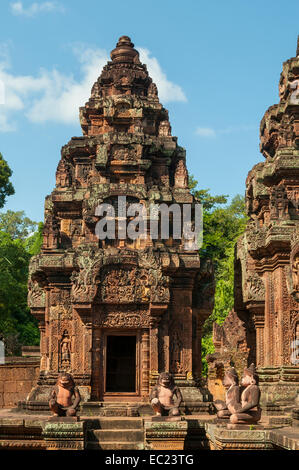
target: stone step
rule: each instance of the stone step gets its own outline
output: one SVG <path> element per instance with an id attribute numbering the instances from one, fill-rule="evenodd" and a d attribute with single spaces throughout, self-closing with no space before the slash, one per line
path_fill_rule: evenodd
<path id="1" fill-rule="evenodd" d="M 89 441 L 87 444 L 87 449 L 90 450 L 143 450 L 144 446 L 143 442 L 113 442 L 115 441 L 107 442 L 109 441 L 100 443 L 96 441 Z"/>
<path id="2" fill-rule="evenodd" d="M 117 429 L 118 430 L 112 429 L 103 429 L 99 430 L 93 430 L 88 432 L 88 440 L 95 441 L 99 441 L 101 444 L 105 442 L 121 442 L 125 443 L 138 442 L 143 442 L 144 434 L 143 430 L 135 429 L 121 429 L 123 430 Z"/>
<path id="3" fill-rule="evenodd" d="M 85 416 L 112 417 L 138 417 L 138 403 L 134 404 L 113 402 L 109 403 L 103 402 L 85 402 L 81 404 L 80 411 L 80 415 Z"/>
<path id="4" fill-rule="evenodd" d="M 277 425 L 281 425 L 290 426 L 292 425 L 292 419 L 291 417 L 281 416 L 270 416 L 269 419 L 269 424 Z"/>
<path id="5" fill-rule="evenodd" d="M 94 419 L 90 425 L 90 428 L 94 430 L 108 429 L 115 430 L 129 430 L 127 429 L 143 430 L 143 420 L 139 418 L 124 418 L 120 419 L 114 418 L 104 418 L 100 417 L 99 419 Z"/>

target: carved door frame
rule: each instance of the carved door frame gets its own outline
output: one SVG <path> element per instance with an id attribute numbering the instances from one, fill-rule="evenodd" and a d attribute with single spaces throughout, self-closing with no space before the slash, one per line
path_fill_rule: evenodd
<path id="1" fill-rule="evenodd" d="M 117 397 L 123 398 L 128 397 L 141 397 L 141 333 L 141 329 L 103 329 L 103 394 L 103 398 L 106 399 Z M 107 336 L 136 336 L 136 372 L 135 381 L 136 387 L 135 392 L 107 392 L 106 389 L 107 363 Z"/>

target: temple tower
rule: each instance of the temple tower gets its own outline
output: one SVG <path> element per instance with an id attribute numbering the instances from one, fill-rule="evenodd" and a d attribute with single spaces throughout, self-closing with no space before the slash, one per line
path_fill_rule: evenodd
<path id="1" fill-rule="evenodd" d="M 279 103 L 272 106 L 267 110 L 261 122 L 260 131 L 260 149 L 265 159 L 264 163 L 259 163 L 249 172 L 246 183 L 246 202 L 249 219 L 245 233 L 239 240 L 237 245 L 236 262 L 235 308 L 239 316 L 246 324 L 248 335 L 253 331 L 255 340 L 248 345 L 255 355 L 260 375 L 260 382 L 265 401 L 285 400 L 290 401 L 295 398 L 299 380 L 299 214 L 299 42 L 297 56 L 284 62 L 279 84 Z"/>
<path id="2" fill-rule="evenodd" d="M 151 204 L 177 204 L 181 207 L 188 204 L 194 209 L 195 200 L 188 188 L 185 150 L 177 144 L 177 138 L 172 136 L 167 110 L 159 103 L 157 88 L 148 74 L 146 66 L 140 63 L 138 53 L 128 36 L 122 36 L 111 54 L 111 58 L 92 88 L 90 100 L 80 110 L 80 120 L 84 136 L 73 138 L 62 150 L 56 174 L 56 187 L 45 203 L 45 221 L 42 253 L 33 258 L 30 265 L 29 304 L 32 313 L 39 321 L 41 336 L 41 369 L 39 382 L 28 398 L 28 407 L 44 402 L 60 371 L 70 371 L 80 388 L 85 402 L 108 403 L 114 402 L 147 403 L 151 385 L 155 384 L 159 372 L 171 371 L 183 393 L 185 406 L 191 411 L 198 411 L 203 400 L 207 399 L 199 385 L 201 374 L 201 328 L 213 306 L 213 272 L 210 262 L 201 264 L 197 249 L 186 250 L 182 239 L 176 239 L 171 230 L 168 239 L 153 239 L 147 224 L 146 236 L 133 239 L 118 232 L 114 239 L 99 240 L 96 230 L 101 219 L 98 206 L 107 203 L 115 209 L 115 221 L 126 225 L 131 219 L 124 210 L 132 203 L 141 204 L 147 212 Z"/>

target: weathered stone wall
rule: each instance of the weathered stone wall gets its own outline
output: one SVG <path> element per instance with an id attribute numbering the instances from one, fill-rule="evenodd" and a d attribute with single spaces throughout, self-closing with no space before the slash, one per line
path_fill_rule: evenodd
<path id="1" fill-rule="evenodd" d="M 255 362 L 252 353 L 252 348 L 248 348 L 248 344 L 252 343 L 249 338 L 251 333 L 248 328 L 247 331 L 244 324 L 233 309 L 228 315 L 226 319 L 222 325 L 213 324 L 213 341 L 215 348 L 215 353 L 211 354 L 207 356 L 208 368 L 208 388 L 214 399 L 224 400 L 226 391 L 222 383 L 226 369 L 234 365 L 240 379 L 241 378 L 244 368 L 248 366 L 251 362 Z"/>
<path id="2" fill-rule="evenodd" d="M 17 405 L 18 401 L 25 400 L 32 388 L 36 385 L 39 374 L 40 362 L 38 358 L 27 358 L 22 357 L 18 358 L 11 358 L 7 359 L 5 364 L 0 364 L 0 408 L 10 408 Z"/>

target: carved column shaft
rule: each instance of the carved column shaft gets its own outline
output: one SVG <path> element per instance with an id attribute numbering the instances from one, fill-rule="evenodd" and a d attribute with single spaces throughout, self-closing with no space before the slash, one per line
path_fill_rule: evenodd
<path id="1" fill-rule="evenodd" d="M 93 334 L 92 358 L 92 388 L 91 395 L 92 399 L 97 400 L 101 400 L 101 377 L 103 381 L 103 372 L 101 369 L 101 342 L 102 332 L 99 327 L 94 327 Z"/>
<path id="2" fill-rule="evenodd" d="M 159 367 L 158 358 L 158 321 L 154 320 L 153 320 L 151 324 L 150 335 L 150 373 L 154 374 L 159 372 L 158 371 Z"/>
<path id="3" fill-rule="evenodd" d="M 193 333 L 193 348 L 192 367 L 192 371 L 195 377 L 201 377 L 202 369 L 201 346 L 202 334 L 202 329 L 204 320 L 200 318 L 199 317 L 199 312 L 194 310 L 193 308 L 193 314 L 195 317 L 193 324 L 195 323 L 195 330 Z"/>
<path id="4" fill-rule="evenodd" d="M 256 366 L 259 367 L 263 367 L 265 364 L 265 353 L 264 348 L 265 350 L 264 339 L 264 328 L 265 324 L 264 317 L 263 313 L 260 313 L 256 312 L 254 313 L 253 314 L 253 320 L 256 332 Z"/>
<path id="5" fill-rule="evenodd" d="M 49 316 L 51 301 L 51 291 L 49 287 L 46 287 L 45 290 L 46 295 L 45 312 L 45 337 L 46 337 L 45 341 L 45 345 L 46 351 L 44 361 L 45 359 L 45 370 L 50 370 L 50 327 Z"/>
<path id="6" fill-rule="evenodd" d="M 284 360 L 283 356 L 284 346 L 284 341 L 286 341 L 288 334 L 288 332 L 283 331 L 283 327 L 285 323 L 284 318 L 285 316 L 289 317 L 289 311 L 284 311 L 284 305 L 285 301 L 284 296 L 285 280 L 283 275 L 284 271 L 284 267 L 280 267 L 278 271 L 277 275 L 279 279 L 279 284 L 280 288 L 278 291 L 278 297 L 277 322 L 276 326 L 277 330 L 277 339 L 278 339 L 276 347 L 277 347 L 276 354 L 276 365 L 283 365 Z"/>
<path id="7" fill-rule="evenodd" d="M 82 373 L 91 375 L 92 371 L 92 323 L 90 319 L 88 318 L 84 318 L 84 327 L 83 352 L 83 364 Z"/>
<path id="8" fill-rule="evenodd" d="M 141 342 L 141 374 L 142 372 L 141 381 L 141 395 L 143 396 L 147 396 L 149 392 L 149 381 L 150 359 L 150 345 L 149 330 L 147 329 L 143 329 L 142 331 Z"/>
<path id="9" fill-rule="evenodd" d="M 40 351 L 41 357 L 40 366 L 40 370 L 43 371 L 47 369 L 47 350 L 46 331 L 46 325 L 44 320 L 39 321 L 40 341 Z"/>
<path id="10" fill-rule="evenodd" d="M 272 281 L 272 276 L 269 272 L 265 274 L 265 283 L 266 287 L 265 298 L 265 322 L 263 343 L 264 345 L 264 359 L 263 364 L 264 366 L 272 364 L 273 351 L 273 347 L 272 340 L 273 342 L 272 333 L 272 321 L 271 314 L 273 310 L 274 296 Z"/>
<path id="11" fill-rule="evenodd" d="M 57 289 L 52 287 L 48 294 L 49 302 L 47 312 L 47 316 L 49 320 L 49 366 L 52 371 L 56 373 L 60 372 L 59 371 L 59 360 L 60 356 L 59 351 L 59 345 L 60 341 L 58 317 L 52 320 L 51 313 L 51 309 L 57 305 L 57 299 L 58 293 Z"/>

